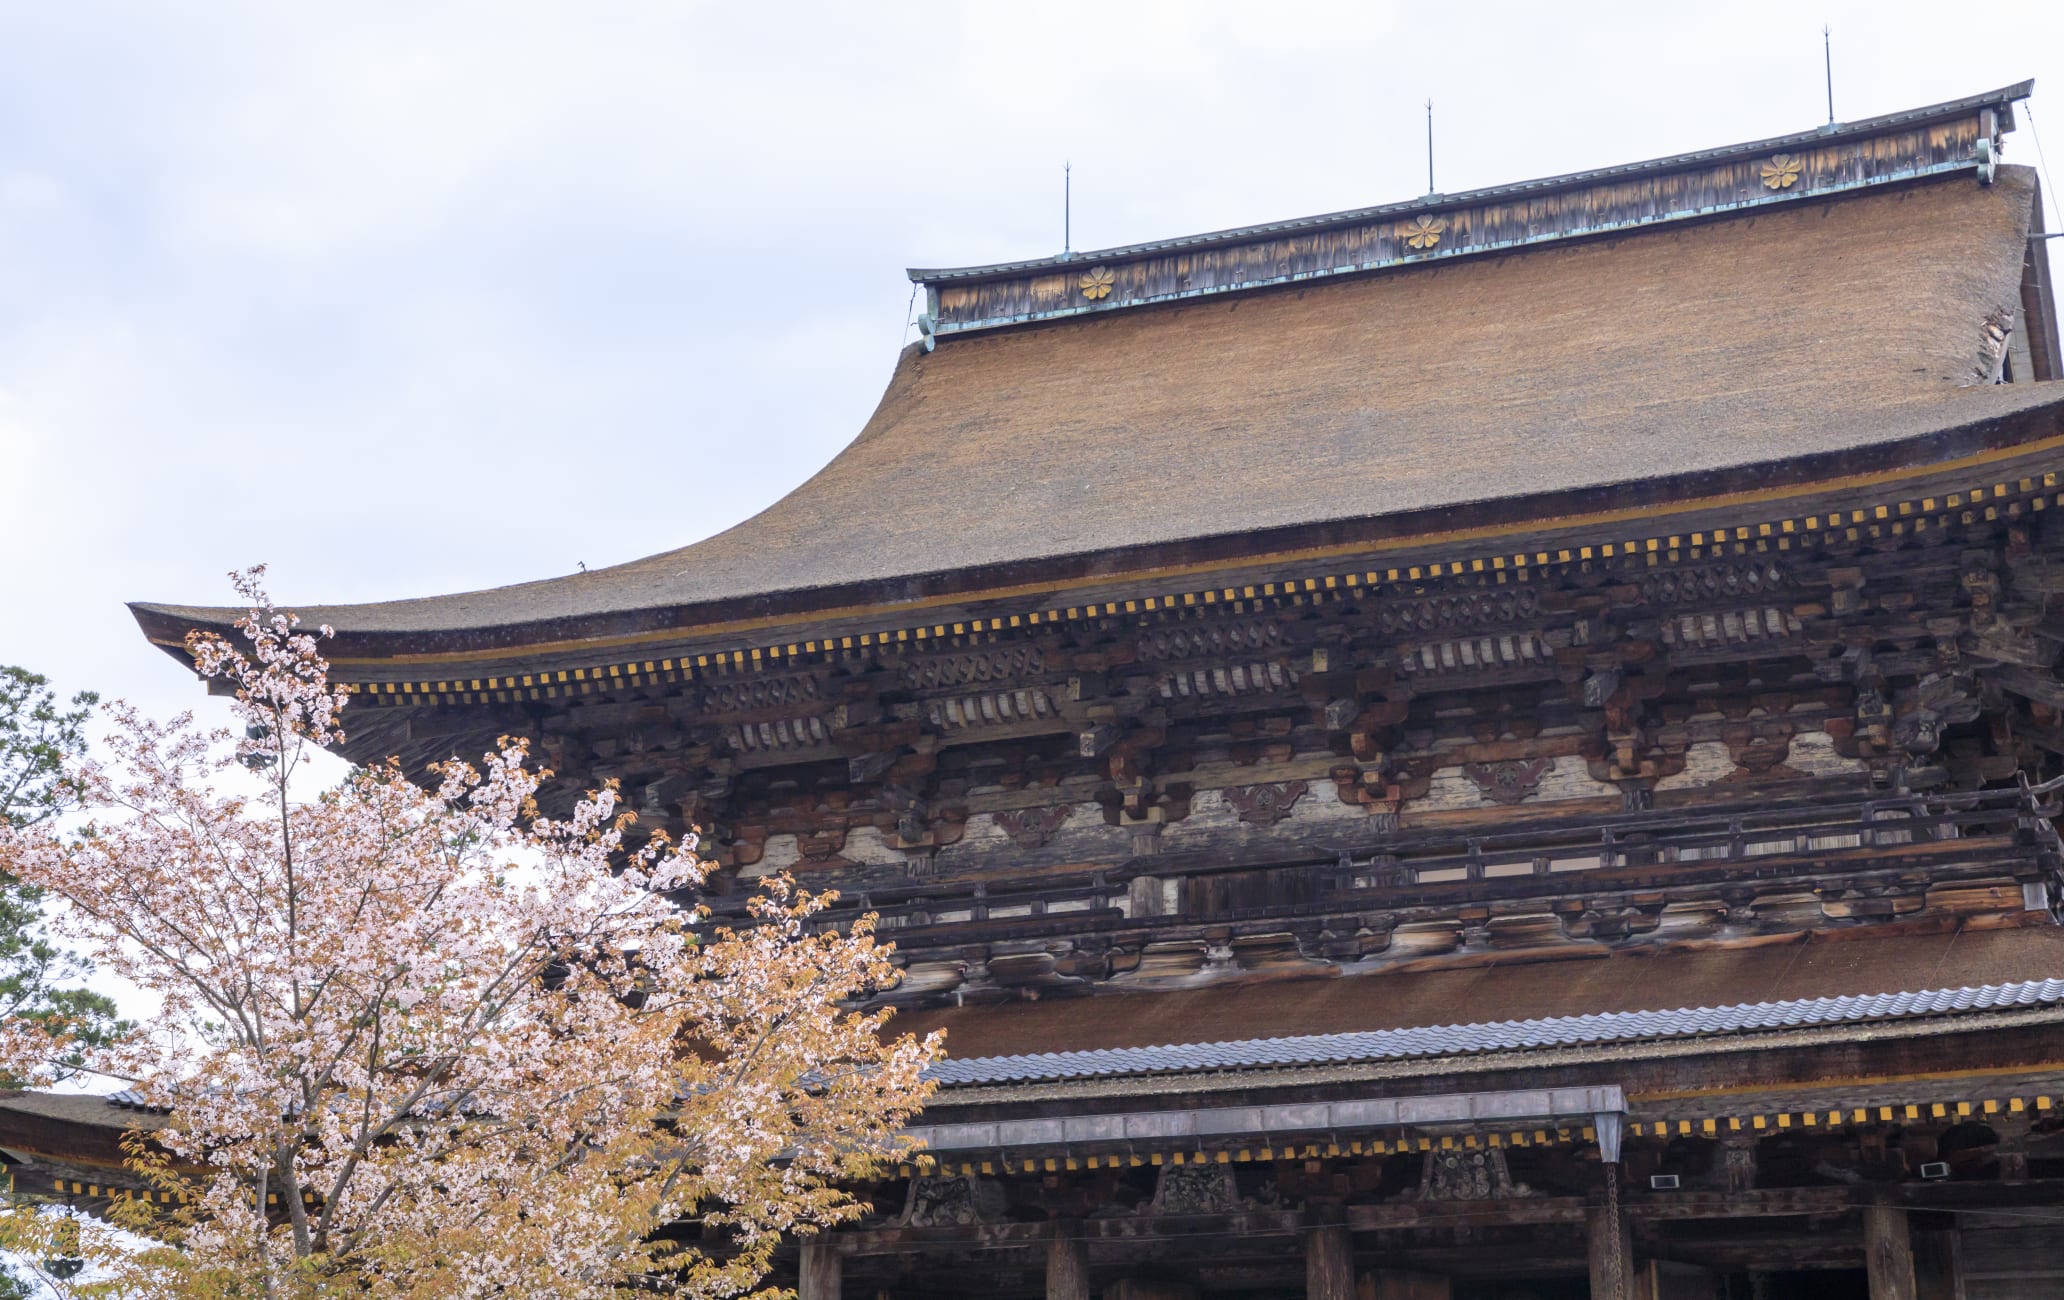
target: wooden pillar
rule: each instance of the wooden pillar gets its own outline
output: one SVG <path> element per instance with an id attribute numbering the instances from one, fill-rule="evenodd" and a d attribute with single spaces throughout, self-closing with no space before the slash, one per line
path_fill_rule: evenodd
<path id="1" fill-rule="evenodd" d="M 798 1292 L 799 1300 L 840 1300 L 842 1280 L 842 1259 L 831 1247 L 829 1240 L 821 1234 L 804 1240 L 801 1247 L 801 1260 Z"/>
<path id="2" fill-rule="evenodd" d="M 1721 1300 L 1721 1281 L 1718 1276 L 1700 1267 L 1668 1261 L 1651 1260 L 1637 1273 L 1639 1284 L 1635 1289 L 1641 1300 Z"/>
<path id="3" fill-rule="evenodd" d="M 1956 1228 L 1915 1229 L 1911 1231 L 1915 1273 L 1917 1300 L 1967 1300 L 1963 1279 L 1961 1235 Z"/>
<path id="4" fill-rule="evenodd" d="M 1865 1254 L 1871 1300 L 1917 1300 L 1914 1259 L 1906 1210 L 1900 1207 L 1873 1205 L 1863 1209 Z"/>
<path id="5" fill-rule="evenodd" d="M 1587 1218 L 1587 1254 L 1592 1300 L 1635 1300 L 1630 1229 L 1620 1211 L 1617 1189 L 1618 1165 L 1606 1165 L 1608 1184 L 1607 1204 L 1590 1209 Z"/>
<path id="6" fill-rule="evenodd" d="M 1046 1300 L 1091 1300 L 1084 1244 L 1079 1234 L 1079 1225 L 1072 1223 L 1057 1224 L 1058 1235 L 1048 1242 L 1046 1269 Z"/>
<path id="7" fill-rule="evenodd" d="M 1364 1276 L 1363 1283 L 1356 1291 L 1360 1300 L 1450 1300 L 1452 1292 L 1450 1280 L 1445 1276 L 1407 1271 L 1378 1269 Z"/>
<path id="8" fill-rule="evenodd" d="M 1355 1300 L 1354 1258 L 1351 1234 L 1344 1225 L 1332 1224 L 1313 1227 L 1306 1233 L 1307 1272 L 1307 1300 Z"/>

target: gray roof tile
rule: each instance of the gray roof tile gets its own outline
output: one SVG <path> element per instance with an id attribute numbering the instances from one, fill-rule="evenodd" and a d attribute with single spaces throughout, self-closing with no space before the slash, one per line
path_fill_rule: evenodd
<path id="1" fill-rule="evenodd" d="M 1173 1074 L 1466 1055 L 1503 1050 L 1524 1050 L 1741 1033 L 1778 1028 L 1860 1023 L 2064 1003 L 2064 978 L 1984 986 L 1636 1012 L 1625 1012 L 1206 1043 L 1195 1043 L 942 1060 L 929 1075 L 946 1086 L 1031 1082 L 1129 1075 Z"/>

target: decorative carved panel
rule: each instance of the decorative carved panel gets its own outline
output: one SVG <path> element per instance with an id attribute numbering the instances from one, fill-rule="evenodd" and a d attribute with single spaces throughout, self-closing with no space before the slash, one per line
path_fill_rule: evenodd
<path id="1" fill-rule="evenodd" d="M 1280 783 L 1269 783 L 1227 788 L 1222 792 L 1225 802 L 1237 811 L 1243 823 L 1271 825 L 1289 816 L 1292 808 L 1308 791 L 1308 784 L 1303 779 Z"/>
<path id="2" fill-rule="evenodd" d="M 1422 213 L 1399 227 L 1398 235 L 1411 249 L 1421 251 L 1429 250 L 1437 246 L 1447 229 L 1446 219 Z"/>
<path id="3" fill-rule="evenodd" d="M 818 680 L 812 675 L 754 676 L 736 681 L 719 680 L 703 688 L 702 700 L 703 708 L 714 714 L 775 707 L 786 704 L 805 703 L 819 699 L 820 690 Z"/>
<path id="4" fill-rule="evenodd" d="M 1378 626 L 1386 632 L 1432 631 L 1439 628 L 1508 622 L 1533 616 L 1539 609 L 1538 593 L 1530 587 L 1506 587 L 1493 590 L 1471 591 L 1412 599 L 1400 598 L 1387 599 L 1377 608 L 1375 616 Z"/>
<path id="5" fill-rule="evenodd" d="M 1248 619 L 1201 623 L 1189 623 L 1151 628 L 1141 632 L 1137 650 L 1142 659 L 1152 660 L 1211 657 L 1262 650 L 1278 645 L 1283 637 L 1281 624 L 1271 619 Z"/>
<path id="6" fill-rule="evenodd" d="M 1512 760 L 1494 763 L 1472 763 L 1464 766 L 1464 774 L 1478 786 L 1485 799 L 1500 805 L 1517 805 L 1537 793 L 1540 778 L 1554 766 L 1554 758 L 1530 760 Z"/>
<path id="7" fill-rule="evenodd" d="M 943 1177 L 921 1176 L 911 1180 L 902 1222 L 908 1226 L 933 1227 L 972 1225 L 992 1220 L 1005 1209 L 1005 1197 L 1001 1187 L 992 1181 L 970 1176 Z"/>
<path id="8" fill-rule="evenodd" d="M 1672 604 L 1717 601 L 1735 596 L 1777 590 L 1788 585 L 1789 580 L 1783 568 L 1777 563 L 1750 562 L 1689 567 L 1668 567 L 1650 571 L 1639 583 L 1643 600 L 1652 603 Z"/>
<path id="9" fill-rule="evenodd" d="M 1731 1140 L 1723 1145 L 1724 1170 L 1727 1190 L 1731 1192 L 1745 1192 L 1754 1190 L 1756 1182 L 1756 1151 L 1753 1141 Z"/>
<path id="10" fill-rule="evenodd" d="M 832 826 L 810 833 L 798 834 L 796 838 L 797 852 L 803 860 L 820 863 L 828 861 L 843 850 L 848 835 L 844 826 Z"/>
<path id="11" fill-rule="evenodd" d="M 979 652 L 931 657 L 910 663 L 903 668 L 901 675 L 905 686 L 915 691 L 1010 680 L 1041 671 L 1045 657 L 1038 646 L 1024 645 Z"/>
<path id="12" fill-rule="evenodd" d="M 1452 1149 L 1429 1152 L 1425 1159 L 1417 1199 L 1432 1201 L 1468 1201 L 1526 1197 L 1535 1195 L 1530 1187 L 1512 1181 L 1502 1150 Z"/>
<path id="13" fill-rule="evenodd" d="M 1162 1166 L 1159 1183 L 1151 1205 L 1153 1213 L 1175 1215 L 1214 1214 L 1229 1213 L 1241 1207 L 1232 1171 L 1229 1167 L 1213 1164 L 1171 1165 Z"/>
<path id="14" fill-rule="evenodd" d="M 1795 185 L 1800 179 L 1804 164 L 1800 156 L 1789 153 L 1778 153 L 1763 163 L 1760 169 L 1760 178 L 1765 188 L 1773 190 L 1787 189 Z"/>
<path id="15" fill-rule="evenodd" d="M 1737 764 L 1737 770 L 1720 779 L 1730 782 L 1759 781 L 1780 777 L 1803 778 L 1806 774 L 1787 767 L 1791 738 L 1789 734 L 1751 736 L 1729 745 L 1730 755 Z"/>
<path id="16" fill-rule="evenodd" d="M 1063 805 L 999 812 L 993 815 L 995 824 L 1019 847 L 1029 849 L 1043 846 L 1066 821 L 1072 810 L 1070 805 Z"/>

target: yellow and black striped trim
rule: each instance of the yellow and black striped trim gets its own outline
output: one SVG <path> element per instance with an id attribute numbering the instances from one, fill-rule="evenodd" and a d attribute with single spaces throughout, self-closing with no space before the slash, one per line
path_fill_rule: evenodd
<path id="1" fill-rule="evenodd" d="M 1489 1132 L 1301 1142 L 1143 1148 L 1093 1154 L 1000 1153 L 986 1158 L 940 1158 L 921 1153 L 898 1165 L 899 1174 L 985 1175 L 1054 1173 L 1064 1171 L 1263 1162 L 1422 1153 L 1431 1151 L 1542 1147 L 1597 1140 L 1591 1126 L 1499 1128 Z M 1822 1131 L 1881 1123 L 1944 1124 L 2004 1115 L 2050 1115 L 2059 1109 L 2056 1095 L 2028 1094 L 1973 1099 L 1884 1104 L 1819 1109 L 1755 1110 L 1736 1115 L 1631 1120 L 1626 1127 L 1628 1137 L 1659 1139 L 1694 1137 L 1716 1139 L 1732 1134 L 1763 1136 L 1796 1131 Z"/>
<path id="2" fill-rule="evenodd" d="M 120 1200 L 134 1200 L 157 1204 L 186 1204 L 191 1200 L 186 1193 L 127 1188 L 75 1180 L 57 1179 L 54 1186 L 59 1193 Z M 313 1206 L 320 1203 L 320 1199 L 312 1193 L 302 1193 L 302 1204 Z M 267 1204 L 276 1206 L 282 1202 L 278 1193 L 268 1193 Z"/>
<path id="3" fill-rule="evenodd" d="M 1229 1146 L 1134 1149 L 1123 1152 L 1081 1155 L 1018 1155 L 1007 1153 L 985 1159 L 941 1159 L 921 1153 L 899 1166 L 899 1174 L 934 1173 L 973 1175 L 1052 1173 L 1061 1171 L 1264 1162 L 1404 1154 L 1437 1150 L 1548 1146 L 1595 1140 L 1595 1130 L 1585 1126 L 1502 1130 L 1489 1133 L 1275 1144 L 1238 1144 Z"/>
<path id="4" fill-rule="evenodd" d="M 1651 1119 L 1629 1123 L 1628 1134 L 1638 1137 L 1718 1136 L 1729 1133 L 1766 1134 L 1789 1130 L 1830 1129 L 1885 1123 L 1953 1123 L 2002 1115 L 2038 1114 L 2046 1117 L 2057 1108 L 2057 1097 L 2045 1094 L 1974 1099 L 1807 1109 L 1755 1111 L 1739 1115 L 1690 1119 Z"/>

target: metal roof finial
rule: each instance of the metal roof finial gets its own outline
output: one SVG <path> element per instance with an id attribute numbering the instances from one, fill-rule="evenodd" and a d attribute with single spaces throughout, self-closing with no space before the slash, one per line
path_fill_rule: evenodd
<path id="1" fill-rule="evenodd" d="M 1823 31 L 1824 43 L 1824 61 L 1828 114 L 1828 125 L 1831 129 L 1836 123 L 1832 92 L 1831 43 L 1831 27 L 1824 23 Z"/>
<path id="2" fill-rule="evenodd" d="M 1433 115 L 1433 102 L 1429 96 L 1426 102 L 1428 188 L 1427 192 L 1429 197 L 1437 194 L 1434 176 Z"/>

